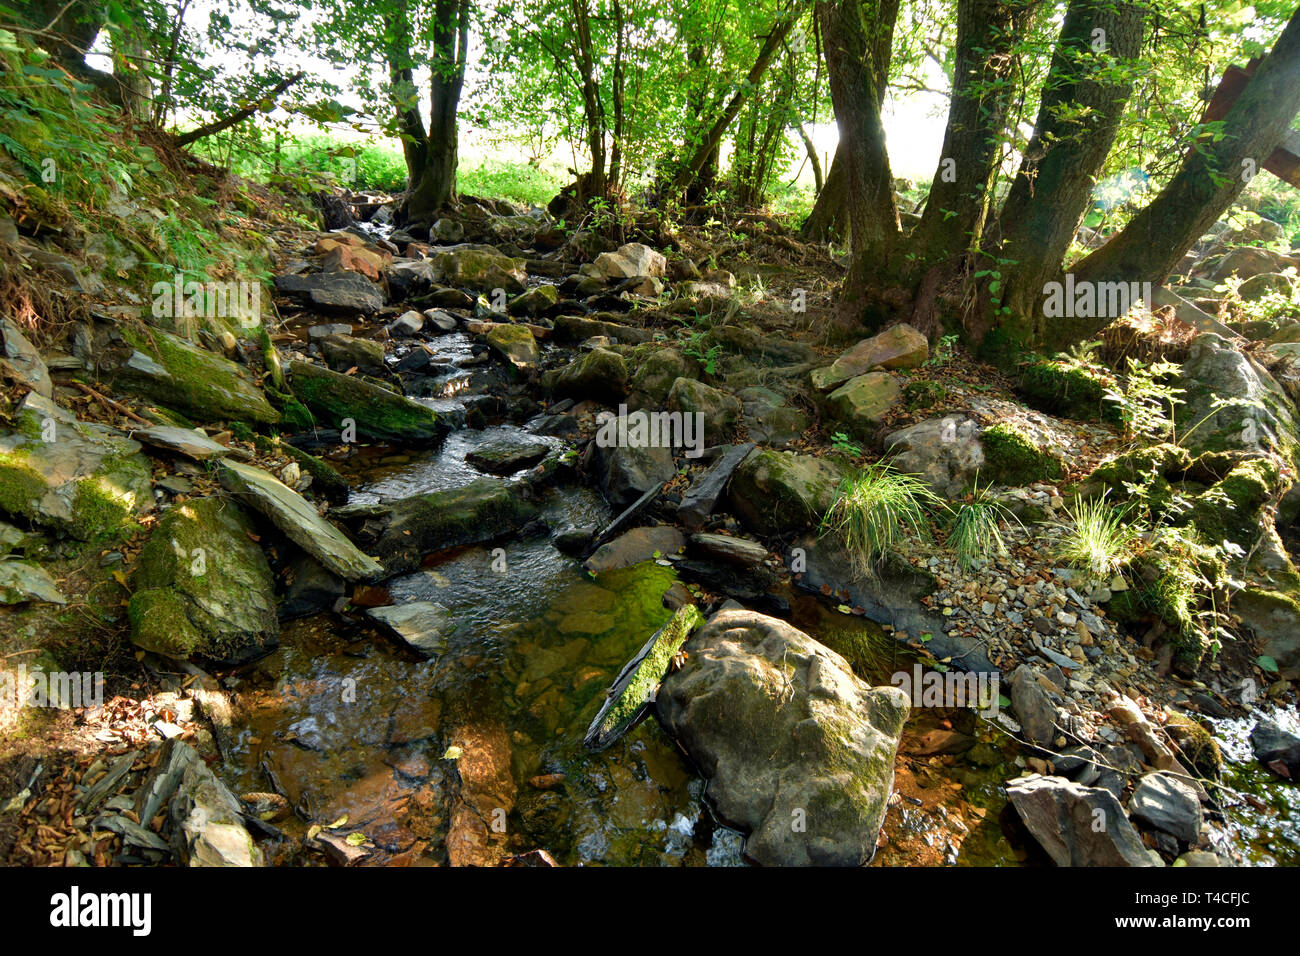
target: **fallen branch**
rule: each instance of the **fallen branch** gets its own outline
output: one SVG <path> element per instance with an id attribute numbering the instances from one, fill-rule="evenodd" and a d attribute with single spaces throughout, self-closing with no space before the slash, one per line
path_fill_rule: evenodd
<path id="1" fill-rule="evenodd" d="M 138 415 L 120 403 L 107 397 L 83 383 L 75 381 L 71 383 L 90 397 L 100 402 L 115 411 L 146 427 L 152 428 L 154 423 Z"/>

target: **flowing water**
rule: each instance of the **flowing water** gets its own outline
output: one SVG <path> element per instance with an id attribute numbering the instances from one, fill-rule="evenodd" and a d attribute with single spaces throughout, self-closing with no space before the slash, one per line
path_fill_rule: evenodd
<path id="1" fill-rule="evenodd" d="M 669 616 L 660 597 L 676 578 L 672 567 L 650 562 L 593 578 L 543 536 L 444 551 L 419 570 L 386 582 L 393 602 L 435 601 L 453 611 L 459 627 L 438 659 L 423 661 L 364 621 L 324 614 L 285 624 L 281 648 L 239 678 L 236 746 L 227 761 L 239 792 L 279 789 L 298 813 L 277 823 L 291 837 L 346 816 L 342 829 L 366 834 L 371 864 L 440 865 L 459 852 L 460 860 L 491 862 L 504 855 L 545 848 L 560 864 L 741 865 L 742 838 L 713 819 L 704 798 L 704 783 L 652 717 L 600 754 L 587 753 L 580 742 L 616 673 Z M 905 741 L 933 732 L 965 734 L 962 753 L 912 762 L 900 756 L 895 803 L 887 818 L 879 865 L 1006 865 L 1044 861 L 1017 829 L 1002 786 L 1017 771 L 1015 743 L 972 713 L 917 709 L 909 721 Z M 1228 809 L 1228 830 L 1251 863 L 1297 863 L 1300 807 L 1296 788 L 1280 785 L 1255 763 L 1243 741 L 1252 722 L 1222 722 L 1217 730 L 1225 740 L 1229 786 L 1254 795 L 1264 812 L 1247 803 Z M 466 454 L 489 439 L 522 429 L 500 426 L 454 431 L 436 453 L 365 449 L 343 465 L 358 503 L 462 485 L 483 476 L 464 461 Z M 860 677 L 880 685 L 913 662 L 887 634 L 865 620 L 843 616 L 812 597 L 791 594 L 791 623 L 832 647 L 849 632 L 875 650 L 853 664 Z M 547 490 L 540 504 L 548 525 L 603 525 L 612 517 L 600 494 L 579 486 Z M 453 364 L 446 390 L 423 399 L 456 420 L 455 394 L 466 378 Z M 270 844 L 274 862 L 311 862 L 319 857 L 296 854 L 297 839 Z M 469 355 L 465 342 L 449 335 L 445 349 L 457 362 Z"/>

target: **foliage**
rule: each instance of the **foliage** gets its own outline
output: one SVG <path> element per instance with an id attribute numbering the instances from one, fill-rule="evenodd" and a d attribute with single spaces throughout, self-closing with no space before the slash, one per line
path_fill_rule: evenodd
<path id="1" fill-rule="evenodd" d="M 1129 519 L 1129 508 L 1124 506 L 1117 507 L 1103 496 L 1076 502 L 1071 512 L 1073 526 L 1059 545 L 1058 554 L 1060 559 L 1083 570 L 1097 580 L 1108 580 L 1122 568 L 1133 555 L 1141 534 Z"/>
<path id="2" fill-rule="evenodd" d="M 948 525 L 947 544 L 954 552 L 962 570 L 969 570 L 996 554 L 1005 554 L 1007 549 L 999 528 L 1002 523 L 1014 521 L 1020 523 L 1011 512 L 991 495 L 987 487 L 981 489 L 976 481 L 967 500 L 961 502 L 952 510 Z"/>
<path id="3" fill-rule="evenodd" d="M 908 534 L 923 538 L 928 535 L 929 521 L 926 508 L 939 505 L 939 500 L 926 483 L 916 475 L 898 473 L 885 460 L 868 466 L 855 476 L 845 480 L 838 489 L 836 499 L 823 518 L 820 533 L 835 535 L 841 540 L 856 571 L 871 576 L 883 558 L 897 548 Z"/>

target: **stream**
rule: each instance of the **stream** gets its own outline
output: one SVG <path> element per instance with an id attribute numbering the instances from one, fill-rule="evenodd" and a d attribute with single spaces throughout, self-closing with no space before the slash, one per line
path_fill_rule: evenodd
<path id="1" fill-rule="evenodd" d="M 581 740 L 619 669 L 670 616 L 660 597 L 677 578 L 667 559 L 593 576 L 542 536 L 450 550 L 430 557 L 421 569 L 385 582 L 393 603 L 435 601 L 452 611 L 459 626 L 443 655 L 425 662 L 367 622 L 322 614 L 285 623 L 280 648 L 238 678 L 236 732 L 227 766 L 235 792 L 281 790 L 298 813 L 276 823 L 291 839 L 265 843 L 269 862 L 310 862 L 319 858 L 294 856 L 307 826 L 341 820 L 367 836 L 368 865 L 441 865 L 450 861 L 494 863 L 505 856 L 543 848 L 561 865 L 742 865 L 743 837 L 715 820 L 705 800 L 704 782 L 652 716 L 601 754 L 587 753 Z M 905 734 L 957 729 L 975 738 L 974 746 L 899 775 L 877 865 L 1010 865 L 1043 863 L 1006 802 L 1003 783 L 1020 772 L 1015 741 L 972 713 L 914 709 Z M 1251 798 L 1229 801 L 1224 837 L 1251 865 L 1300 864 L 1300 790 L 1274 779 L 1253 760 L 1246 738 L 1253 719 L 1217 723 L 1228 769 L 1223 782 Z M 436 452 L 365 446 L 339 466 L 353 487 L 353 504 L 455 487 L 483 477 L 464 457 L 493 437 L 525 430 L 503 424 L 453 431 Z M 845 616 L 810 595 L 786 593 L 793 625 L 828 644 L 832 632 L 858 628 L 879 651 L 858 674 L 876 685 L 913 661 L 890 636 L 866 619 Z M 437 341 L 435 360 L 447 368 L 420 399 L 460 423 L 473 360 L 468 338 L 456 332 Z M 542 517 L 553 528 L 569 523 L 602 526 L 613 516 L 598 491 L 565 485 L 542 492 Z M 1296 726 L 1294 709 L 1278 718 Z"/>

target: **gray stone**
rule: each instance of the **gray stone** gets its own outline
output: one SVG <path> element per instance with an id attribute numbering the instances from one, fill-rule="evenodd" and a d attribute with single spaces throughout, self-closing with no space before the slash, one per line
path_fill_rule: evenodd
<path id="1" fill-rule="evenodd" d="M 683 496 L 676 513 L 677 519 L 688 528 L 700 528 L 713 513 L 724 494 L 734 471 L 755 447 L 753 442 L 729 447 L 706 472 L 694 481 L 688 491 Z"/>
<path id="2" fill-rule="evenodd" d="M 1110 791 L 1100 788 L 1088 788 L 1060 777 L 1044 777 L 1035 774 L 1009 781 L 1006 795 L 1031 833 L 1058 866 L 1119 866 L 1142 867 L 1161 865 L 1157 857 L 1143 846 L 1137 832 Z"/>
<path id="3" fill-rule="evenodd" d="M 550 453 L 552 446 L 547 442 L 521 435 L 505 434 L 490 439 L 468 453 L 464 458 L 468 463 L 483 472 L 496 475 L 510 475 L 539 463 Z"/>
<path id="4" fill-rule="evenodd" d="M 382 570 L 378 564 L 359 550 L 340 532 L 330 524 L 300 495 L 260 468 L 229 461 L 221 463 L 220 475 L 221 484 L 263 514 L 291 540 L 331 572 L 350 582 L 369 580 L 378 576 Z"/>
<path id="5" fill-rule="evenodd" d="M 1142 777 L 1129 800 L 1128 810 L 1131 817 L 1175 837 L 1184 843 L 1193 844 L 1197 842 L 1203 819 L 1202 809 L 1196 793 L 1189 785 L 1166 773 L 1149 773 Z"/>
<path id="6" fill-rule="evenodd" d="M 148 445 L 181 455 L 196 461 L 225 457 L 230 453 L 230 449 L 214 441 L 201 431 L 172 426 L 156 426 L 131 433 L 135 437 Z"/>
<path id="7" fill-rule="evenodd" d="M 833 502 L 839 485 L 850 473 L 847 467 L 831 460 L 785 452 L 756 449 L 747 456 L 735 470 L 728 487 L 729 506 L 747 525 L 762 534 L 780 535 L 809 528 L 818 523 Z"/>
<path id="8" fill-rule="evenodd" d="M 761 543 L 751 539 L 728 535 L 699 533 L 691 536 L 692 546 L 710 557 L 745 568 L 755 568 L 761 566 L 768 556 L 767 548 Z"/>
<path id="9" fill-rule="evenodd" d="M 53 385 L 48 369 L 39 352 L 26 337 L 16 323 L 7 317 L 0 317 L 0 355 L 6 358 L 19 375 L 31 385 L 37 393 L 46 398 L 51 397 Z"/>
<path id="10" fill-rule="evenodd" d="M 655 702 L 663 725 L 682 745 L 707 781 L 707 793 L 722 818 L 747 833 L 746 855 L 762 865 L 861 865 L 872 859 L 893 783 L 893 762 L 908 709 L 907 695 L 895 687 L 872 688 L 854 676 L 847 661 L 781 620 L 745 610 L 720 610 L 685 643 L 685 664 L 665 678 Z"/>
<path id="11" fill-rule="evenodd" d="M 12 605 L 33 601 L 40 601 L 59 604 L 66 604 L 66 598 L 58 589 L 54 579 L 40 566 L 26 561 L 10 560 L 0 560 L 0 604 Z"/>
<path id="12" fill-rule="evenodd" d="M 369 316 L 378 313 L 384 305 L 383 289 L 358 273 L 348 271 L 315 273 L 306 275 L 288 275 L 278 276 L 275 281 L 277 292 L 292 295 L 325 312 Z"/>
<path id="13" fill-rule="evenodd" d="M 669 526 L 636 528 L 600 546 L 583 565 L 588 571 L 595 573 L 624 568 L 665 555 L 678 553 L 684 545 L 685 539 L 677 529 Z"/>
<path id="14" fill-rule="evenodd" d="M 971 484 L 984 464 L 984 453 L 979 438 L 980 426 L 965 415 L 950 415 L 924 421 L 887 435 L 884 440 L 885 449 L 894 455 L 893 466 L 899 472 L 920 475 L 939 496 L 951 498 L 958 495 Z"/>

